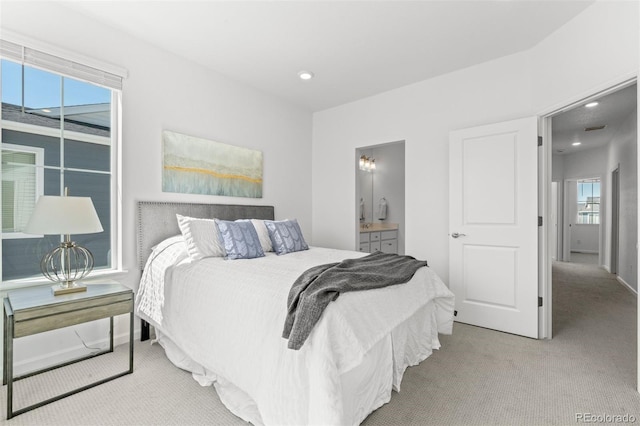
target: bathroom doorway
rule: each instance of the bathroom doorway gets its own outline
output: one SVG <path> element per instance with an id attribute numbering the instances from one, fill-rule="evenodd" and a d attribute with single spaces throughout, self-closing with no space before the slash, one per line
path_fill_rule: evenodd
<path id="1" fill-rule="evenodd" d="M 364 252 L 384 251 L 401 254 L 405 253 L 405 141 L 400 141 L 362 147 L 356 149 L 356 216 L 355 220 L 357 237 L 355 249 Z"/>

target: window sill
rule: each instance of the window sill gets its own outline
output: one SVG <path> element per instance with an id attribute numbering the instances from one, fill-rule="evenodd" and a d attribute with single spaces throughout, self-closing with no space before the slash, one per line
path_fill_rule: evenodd
<path id="1" fill-rule="evenodd" d="M 3 281 L 0 287 L 0 292 L 4 293 L 11 290 L 48 285 L 53 285 L 54 283 L 42 276 L 24 279 Z M 87 277 L 80 282 L 89 284 L 99 282 L 104 282 L 110 280 L 116 280 L 118 276 L 122 276 L 128 272 L 127 270 L 106 269 L 104 270 L 98 270 L 94 271 Z"/>

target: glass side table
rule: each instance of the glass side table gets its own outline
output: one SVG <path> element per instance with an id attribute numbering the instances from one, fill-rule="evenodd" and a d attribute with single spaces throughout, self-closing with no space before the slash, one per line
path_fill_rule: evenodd
<path id="1" fill-rule="evenodd" d="M 132 290 L 120 284 L 88 284 L 86 292 L 54 296 L 50 286 L 29 288 L 10 291 L 4 301 L 4 352 L 3 385 L 7 385 L 7 419 L 117 378 L 133 373 L 133 333 L 134 323 L 133 302 L 134 298 Z M 129 369 L 125 371 L 26 407 L 13 411 L 13 382 L 113 351 L 113 316 L 130 314 L 129 341 Z M 17 377 L 13 377 L 13 347 L 14 339 L 96 320 L 110 317 L 110 340 L 108 349 Z"/>

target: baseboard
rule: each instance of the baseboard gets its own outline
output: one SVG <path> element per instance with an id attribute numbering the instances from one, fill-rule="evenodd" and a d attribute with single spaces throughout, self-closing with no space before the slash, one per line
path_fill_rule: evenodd
<path id="1" fill-rule="evenodd" d="M 31 357 L 18 362 L 14 362 L 14 376 L 18 376 L 45 368 L 89 355 L 93 353 L 108 349 L 110 340 L 106 337 L 90 342 L 86 342 L 86 345 L 94 349 L 87 349 L 82 343 L 67 349 L 48 353 L 45 355 Z M 114 335 L 114 346 L 128 344 L 129 340 L 129 332 Z M 134 340 L 139 340 L 140 330 L 134 330 Z"/>
<path id="2" fill-rule="evenodd" d="M 601 266 L 607 273 L 611 273 L 610 268 L 608 265 L 603 265 Z"/>
<path id="3" fill-rule="evenodd" d="M 627 288 L 630 292 L 631 291 L 636 297 L 638 294 L 639 293 L 622 278 L 618 275 L 616 277 L 617 281 Z"/>

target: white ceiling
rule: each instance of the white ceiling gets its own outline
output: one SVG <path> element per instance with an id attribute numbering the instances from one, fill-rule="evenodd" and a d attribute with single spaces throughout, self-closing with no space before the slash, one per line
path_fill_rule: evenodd
<path id="1" fill-rule="evenodd" d="M 620 125 L 630 116 L 637 104 L 637 84 L 628 87 L 602 97 L 594 99 L 599 103 L 596 107 L 588 108 L 584 107 L 585 102 L 572 109 L 553 117 L 552 124 L 552 133 L 553 153 L 565 155 L 588 149 L 605 146 L 615 135 Z M 586 131 L 584 129 L 603 125 L 607 126 L 601 130 Z M 580 146 L 572 146 L 573 142 L 581 142 Z"/>
<path id="2" fill-rule="evenodd" d="M 531 48 L 594 2 L 585 0 L 553 1 L 361 1 L 235 1 L 63 1 L 64 5 L 234 79 L 314 111 L 325 109 L 430 78 L 439 75 Z M 302 69 L 314 72 L 316 77 L 308 82 L 299 81 L 297 74 Z"/>

